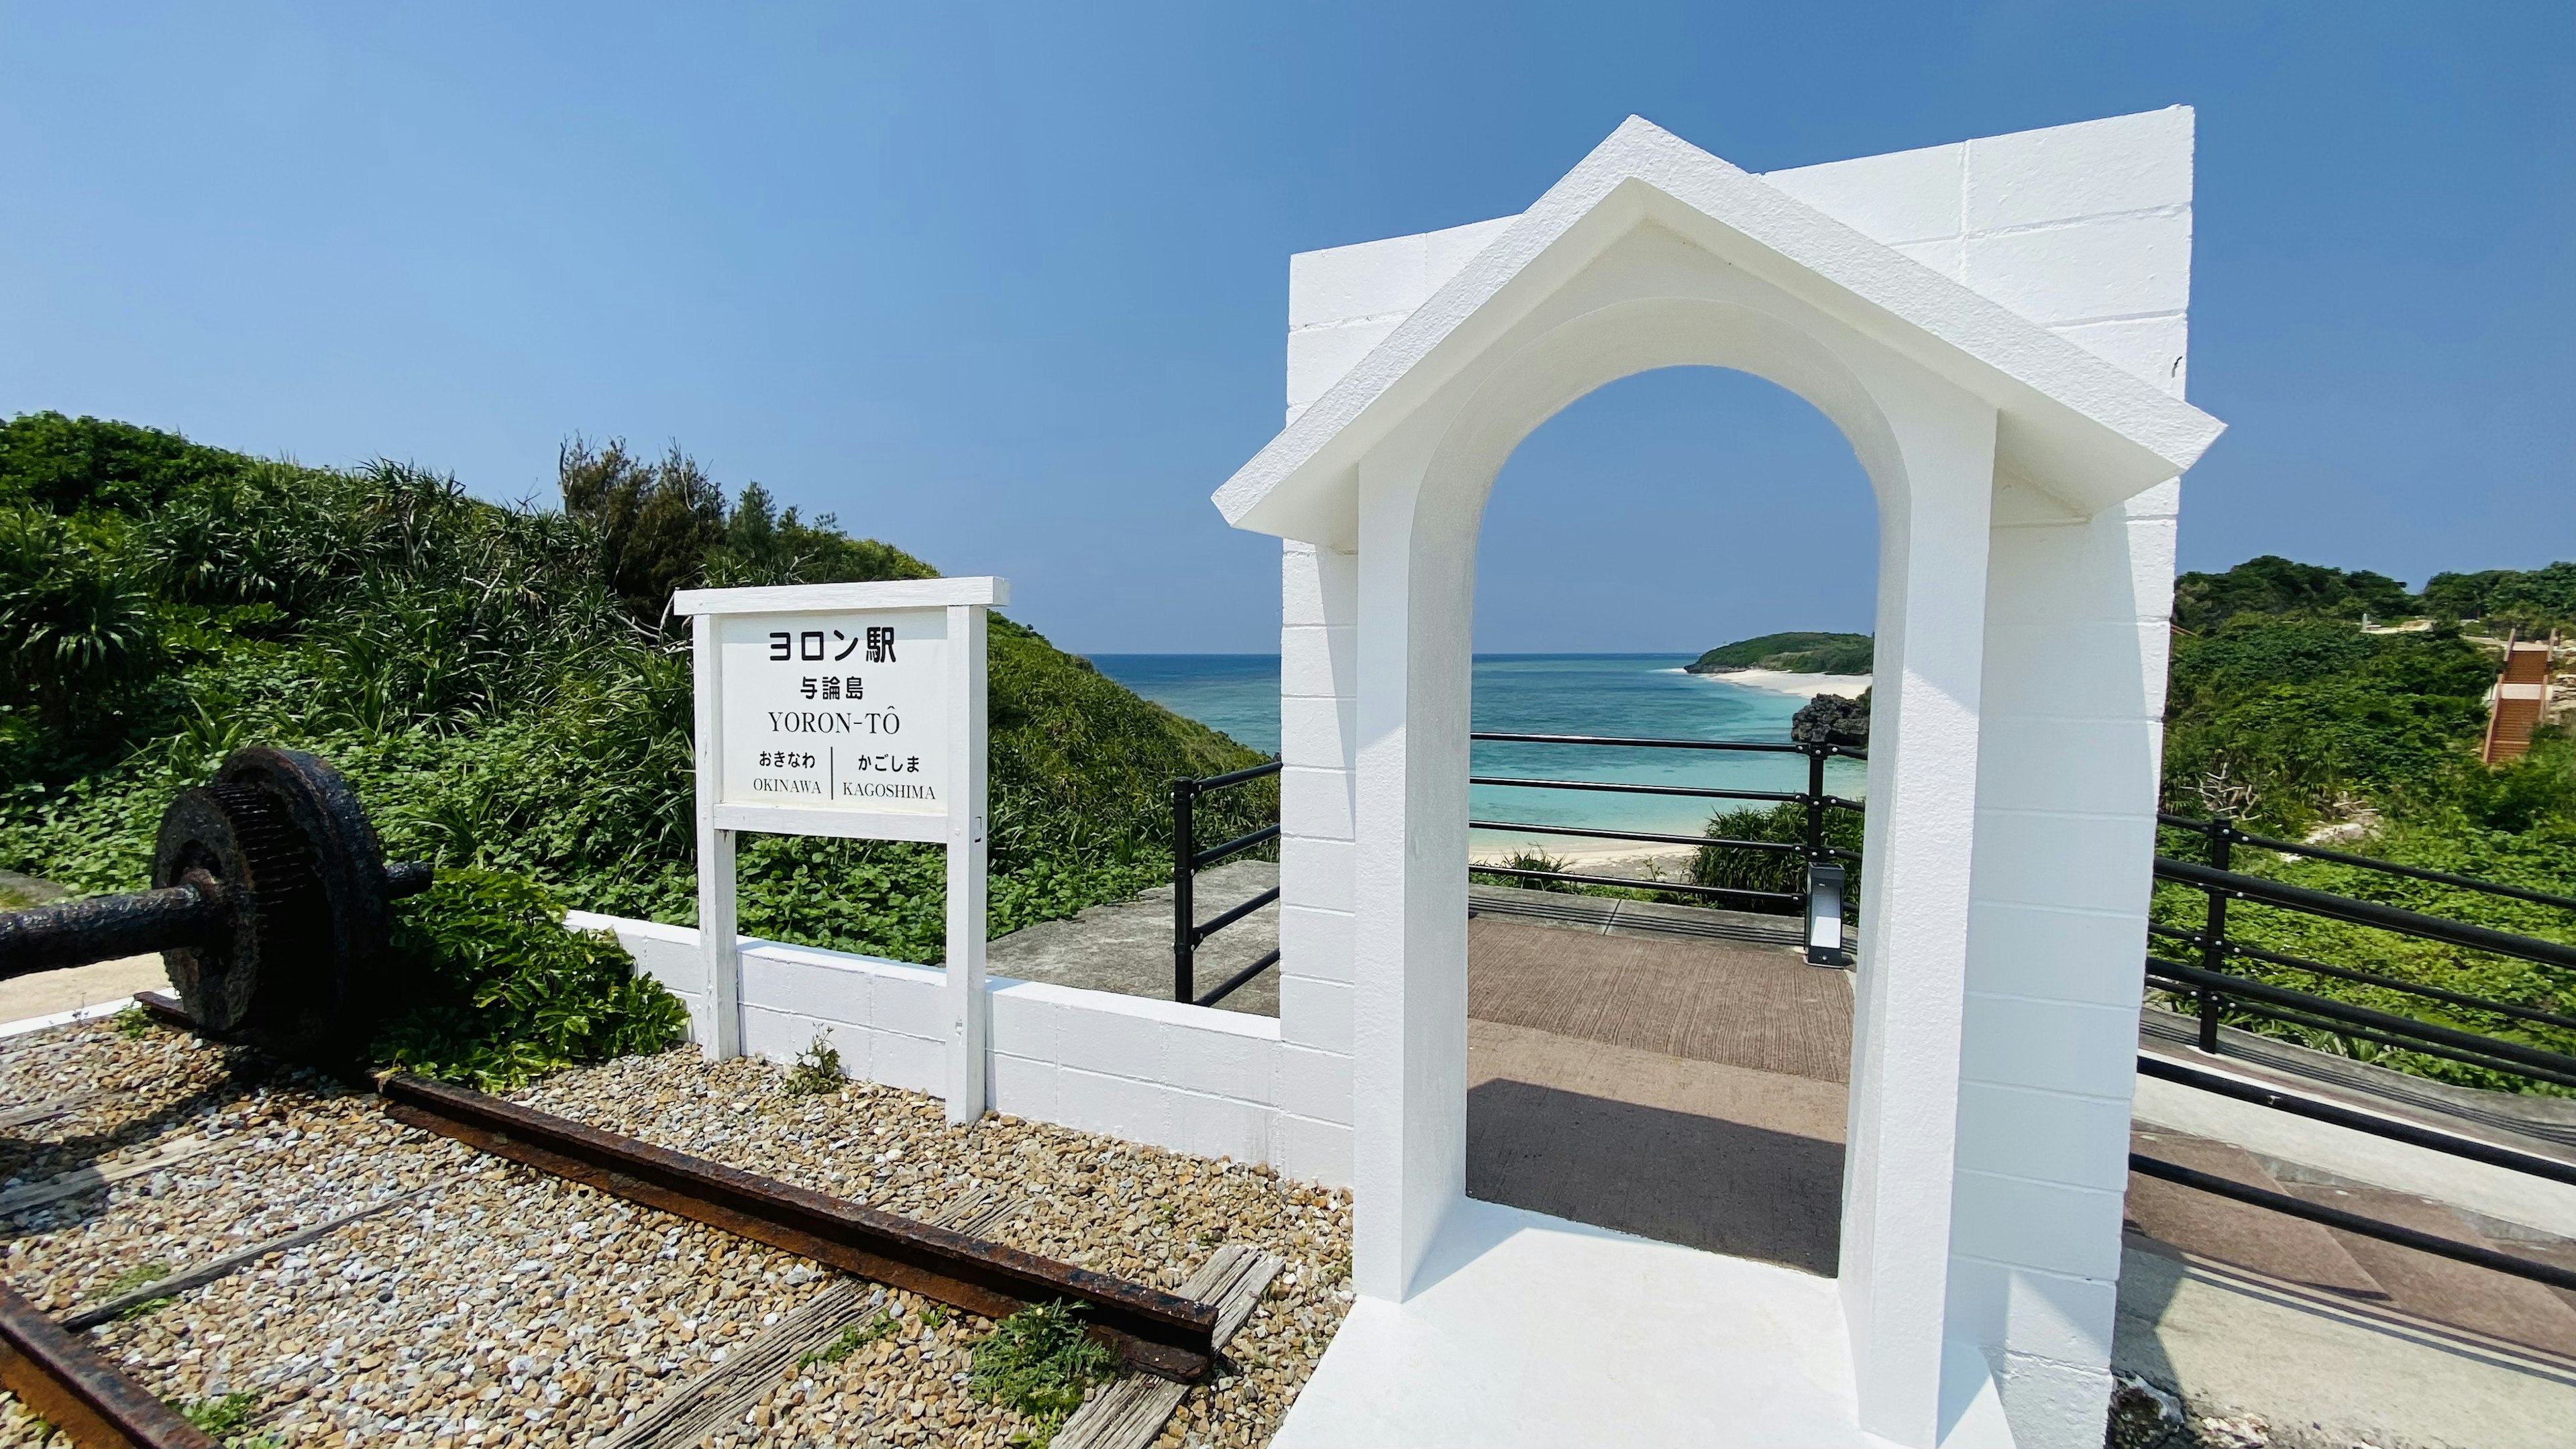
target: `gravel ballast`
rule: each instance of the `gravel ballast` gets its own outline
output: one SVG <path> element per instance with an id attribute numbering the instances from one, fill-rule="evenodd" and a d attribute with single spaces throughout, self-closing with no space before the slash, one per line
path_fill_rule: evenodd
<path id="1" fill-rule="evenodd" d="M 91 1333 L 89 1343 L 156 1393 L 180 1405 L 248 1395 L 235 1443 L 494 1446 L 598 1444 L 677 1384 L 689 1382 L 818 1293 L 834 1275 L 804 1260 L 494 1158 L 386 1119 L 374 1095 L 168 1030 L 89 1022 L 0 1046 L 0 1110 L 79 1097 L 66 1114 L 0 1133 L 0 1192 L 205 1141 L 197 1154 L 86 1195 L 29 1209 L 6 1220 L 8 1281 L 57 1317 L 107 1299 L 155 1273 L 185 1268 L 359 1208 L 402 1198 L 389 1208 Z M 1161 1445 L 1264 1444 L 1348 1307 L 1348 1198 L 1267 1172 L 1000 1116 L 952 1127 L 935 1098 L 866 1084 L 799 1096 L 780 1069 L 749 1060 L 710 1065 L 688 1048 L 561 1073 L 514 1095 L 534 1108 L 915 1218 L 980 1191 L 1023 1206 L 990 1235 L 1015 1247 L 1172 1289 L 1228 1240 L 1284 1256 L 1289 1266 L 1230 1345 L 1216 1379 L 1189 1394 Z M 861 1293 L 895 1328 L 837 1363 L 810 1363 L 764 1395 L 740 1431 L 703 1442 L 745 1445 L 1000 1445 L 1026 1440 L 1034 1426 L 967 1393 L 968 1355 L 989 1322 L 870 1284 Z M 0 1444 L 43 1444 L 45 1430 L 0 1394 Z"/>

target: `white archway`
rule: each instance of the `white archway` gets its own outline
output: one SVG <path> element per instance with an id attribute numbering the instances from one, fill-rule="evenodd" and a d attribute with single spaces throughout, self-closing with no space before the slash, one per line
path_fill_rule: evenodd
<path id="1" fill-rule="evenodd" d="M 1362 1291 L 1402 1300 L 1464 1187 L 1468 717 L 1475 540 L 1487 491 L 1513 446 L 1561 407 L 1605 382 L 1662 365 L 1716 364 L 1759 375 L 1805 397 L 1841 427 L 1871 479 L 1881 507 L 1878 699 L 1871 764 L 1871 837 L 1862 895 L 1863 973 L 1856 1023 L 1843 1251 L 1855 1336 L 1868 1335 L 1879 1297 L 1940 1300 L 1949 1202 L 1888 1186 L 1948 1180 L 1969 878 L 1965 851 L 1889 849 L 1886 840 L 1966 840 L 1972 831 L 1994 408 L 1856 338 L 1841 337 L 1777 292 L 1650 227 L 1605 252 L 1583 286 L 1541 308 L 1502 344 L 1492 368 L 1424 406 L 1373 453 L 1359 492 L 1357 710 L 1355 1030 L 1392 1030 L 1382 1049 L 1355 1057 L 1355 1178 L 1367 1201 L 1357 1226 L 1356 1270 Z M 1929 1332 L 1870 1334 L 1881 1362 L 1908 1361 L 1926 1385 L 1938 1382 L 1938 1323 Z M 1903 940 L 1889 937 L 1891 911 L 1907 923 Z"/>
<path id="2" fill-rule="evenodd" d="M 2097 1438 L 2117 1244 L 2117 1189 L 2090 1134 L 2124 1130 L 2129 1048 L 2069 1069 L 2086 1095 L 2123 1106 L 2053 1140 L 1991 1141 L 2026 1062 L 1983 1060 L 1980 1034 L 2023 1008 L 1980 998 L 1981 974 L 2074 1010 L 2125 996 L 2132 1035 L 2151 837 L 2161 615 L 2170 592 L 2170 479 L 2215 436 L 2216 425 L 2156 388 L 1767 184 L 1633 120 L 1521 218 L 1353 249 L 1343 272 L 1291 279 L 1346 321 L 1312 371 L 1334 377 L 1217 497 L 1232 522 L 1285 536 L 1282 1044 L 1328 1099 L 1333 1059 L 1348 1071 L 1350 1177 L 1357 1195 L 1355 1282 L 1369 1300 L 1403 1306 L 1458 1274 L 1464 1185 L 1468 718 L 1475 541 L 1493 478 L 1520 439 L 1568 403 L 1610 380 L 1658 367 L 1704 363 L 1753 373 L 1800 394 L 1841 427 L 1872 481 L 1880 516 L 1876 689 L 1839 1291 L 1854 1430 L 1901 1442 L 2078 1442 L 2089 1393 Z M 2104 755 L 2034 752 L 2034 722 L 2071 709 L 2099 734 Z M 2063 1244 L 2016 1243 L 2055 1209 L 2030 1186 L 2092 1194 Z M 1406 305 L 1391 323 L 1367 307 L 1390 296 Z M 2054 961 L 2059 985 L 2019 979 Z"/>

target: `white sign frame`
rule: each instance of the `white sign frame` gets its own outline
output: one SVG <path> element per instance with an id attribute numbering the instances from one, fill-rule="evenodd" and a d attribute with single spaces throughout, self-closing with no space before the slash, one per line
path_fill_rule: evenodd
<path id="1" fill-rule="evenodd" d="M 740 831 L 939 843 L 946 848 L 945 981 L 947 1120 L 970 1123 L 983 1115 L 990 1034 L 986 996 L 988 750 L 986 609 L 1009 603 L 1009 584 L 998 576 L 682 591 L 674 595 L 674 612 L 692 619 L 695 721 L 694 755 L 700 943 L 705 965 L 709 1026 L 702 1048 L 712 1061 L 741 1055 L 740 955 L 736 892 L 736 839 Z M 916 611 L 946 610 L 946 810 L 904 812 L 741 804 L 722 800 L 724 667 L 719 622 L 740 616 Z"/>

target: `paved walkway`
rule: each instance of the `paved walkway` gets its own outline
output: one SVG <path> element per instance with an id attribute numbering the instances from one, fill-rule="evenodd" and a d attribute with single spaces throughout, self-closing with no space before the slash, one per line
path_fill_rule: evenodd
<path id="1" fill-rule="evenodd" d="M 1468 1192 L 1472 1197 L 1830 1277 L 1837 1261 L 1851 1003 L 1847 973 L 1813 967 L 1787 948 L 1479 918 L 1469 922 Z"/>

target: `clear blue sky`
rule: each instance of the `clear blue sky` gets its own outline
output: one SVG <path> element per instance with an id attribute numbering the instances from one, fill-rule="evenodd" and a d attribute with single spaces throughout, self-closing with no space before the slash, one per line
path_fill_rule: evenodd
<path id="1" fill-rule="evenodd" d="M 1205 497 L 1279 426 L 1287 253 L 1515 213 L 1632 111 L 1756 171 L 2187 102 L 2200 110 L 2192 397 L 2233 427 L 2186 487 L 2185 566 L 2218 568 L 2262 551 L 2422 578 L 2576 554 L 2576 5 L 1616 5 L 761 6 L 722 16 L 631 6 L 58 6 L 0 1 L 0 414 L 55 407 L 170 427 L 220 445 L 335 464 L 387 454 L 451 470 L 488 497 L 551 496 L 555 445 L 570 432 L 684 445 L 729 484 L 749 480 L 956 571 L 1012 576 L 1027 620 L 1082 651 L 1275 648 L 1275 544 L 1223 529 Z M 1642 377 L 1589 398 L 1534 437 L 1506 472 L 1487 536 L 1482 647 L 1689 649 L 1756 629 L 1866 624 L 1870 523 L 1854 465 L 1824 424 L 1740 377 Z"/>

